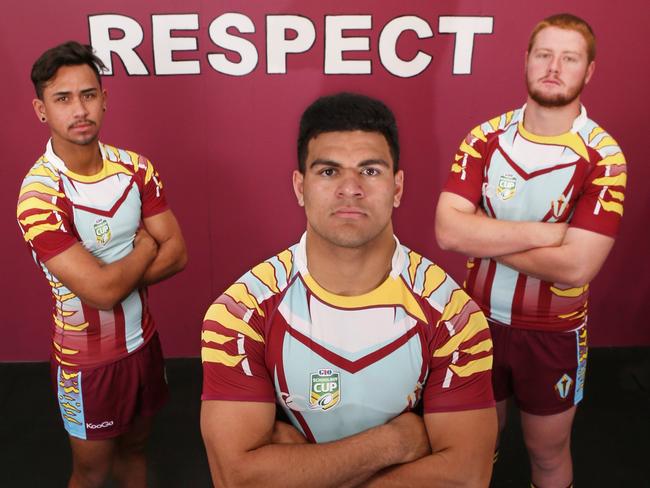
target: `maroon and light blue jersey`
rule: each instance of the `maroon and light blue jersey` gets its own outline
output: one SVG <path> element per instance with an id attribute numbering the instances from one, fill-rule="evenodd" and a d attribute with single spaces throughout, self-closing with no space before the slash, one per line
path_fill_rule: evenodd
<path id="1" fill-rule="evenodd" d="M 506 113 L 474 128 L 461 144 L 444 190 L 460 195 L 483 209 L 490 216 L 501 220 L 551 222 L 566 222 L 572 226 L 615 238 L 623 211 L 623 202 L 627 175 L 625 158 L 615 140 L 587 116 L 584 106 L 569 132 L 553 137 L 537 136 L 527 131 L 523 125 L 524 108 Z M 587 312 L 588 285 L 576 288 L 559 283 L 546 282 L 519 272 L 490 258 L 478 259 L 470 258 L 467 264 L 468 273 L 465 285 L 468 292 L 479 304 L 489 319 L 504 325 L 539 330 L 566 331 L 576 329 L 585 321 Z"/>
<path id="2" fill-rule="evenodd" d="M 390 274 L 375 290 L 361 296 L 339 296 L 325 290 L 309 275 L 305 248 L 306 234 L 299 243 L 251 269 L 214 302 L 206 313 L 202 332 L 203 400 L 277 402 L 300 431 L 313 443 L 339 439 L 385 423 L 401 413 L 410 410 L 422 399 L 425 413 L 485 408 L 494 405 L 491 384 L 492 344 L 484 315 L 473 301 L 441 268 L 397 242 Z"/>
<path id="3" fill-rule="evenodd" d="M 46 265 L 47 261 L 79 242 L 94 256 L 104 262 L 110 263 L 122 258 L 131 252 L 135 234 L 143 218 L 165 211 L 167 207 L 160 179 L 151 162 L 138 154 L 100 143 L 99 148 L 103 158 L 103 168 L 97 175 L 85 176 L 71 172 L 54 152 L 50 141 L 43 156 L 35 163 L 24 179 L 18 200 L 17 215 L 20 228 L 36 262 L 41 268 L 50 285 L 53 297 L 53 351 L 56 361 L 62 365 L 78 368 L 88 368 L 115 361 L 138 349 L 152 337 L 156 328 L 148 308 L 146 289 L 136 289 L 110 311 L 99 310 L 84 303 L 49 271 Z"/>

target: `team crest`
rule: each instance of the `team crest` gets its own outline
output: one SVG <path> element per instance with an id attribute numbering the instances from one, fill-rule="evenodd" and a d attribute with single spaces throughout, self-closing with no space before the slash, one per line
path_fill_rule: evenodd
<path id="1" fill-rule="evenodd" d="M 566 399 L 570 393 L 573 382 L 572 378 L 565 373 L 555 385 L 554 388 L 556 392 L 561 399 Z"/>
<path id="2" fill-rule="evenodd" d="M 93 226 L 97 244 L 101 246 L 105 246 L 111 238 L 111 231 L 107 220 L 101 218 L 96 220 Z"/>
<path id="3" fill-rule="evenodd" d="M 496 191 L 497 196 L 504 201 L 509 199 L 515 196 L 516 190 L 516 177 L 510 174 L 507 174 L 500 177 Z"/>
<path id="4" fill-rule="evenodd" d="M 321 410 L 326 411 L 334 407 L 339 404 L 341 395 L 340 386 L 340 372 L 335 372 L 331 369 L 321 369 L 316 373 L 310 373 L 310 389 L 309 408 L 313 410 Z"/>

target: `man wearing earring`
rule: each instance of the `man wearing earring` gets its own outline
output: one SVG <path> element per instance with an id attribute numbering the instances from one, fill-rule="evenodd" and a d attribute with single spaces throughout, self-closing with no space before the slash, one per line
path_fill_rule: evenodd
<path id="1" fill-rule="evenodd" d="M 52 375 L 63 422 L 70 439 L 73 463 L 69 487 L 100 487 L 112 475 L 121 486 L 146 487 L 146 461 L 143 448 L 150 429 L 152 415 L 161 407 L 167 396 L 163 357 L 154 322 L 148 307 L 147 286 L 167 278 L 184 268 L 187 257 L 181 229 L 166 202 L 160 177 L 150 161 L 136 153 L 101 143 L 98 139 L 107 105 L 107 92 L 102 87 L 100 72 L 103 66 L 90 47 L 69 41 L 45 52 L 33 65 L 32 76 L 37 98 L 32 101 L 38 120 L 48 125 L 51 137 L 44 152 L 24 178 L 18 201 L 17 218 L 26 243 L 49 283 L 53 297 Z"/>

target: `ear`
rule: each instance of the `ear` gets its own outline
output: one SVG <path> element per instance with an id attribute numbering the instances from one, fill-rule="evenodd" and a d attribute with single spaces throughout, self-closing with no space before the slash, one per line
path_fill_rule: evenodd
<path id="1" fill-rule="evenodd" d="M 588 84 L 594 72 L 596 67 L 595 60 L 594 60 L 589 63 L 589 64 L 587 68 L 585 79 L 584 83 L 586 84 L 584 85 Z"/>
<path id="2" fill-rule="evenodd" d="M 396 208 L 400 206 L 401 200 L 403 194 L 404 184 L 404 174 L 402 170 L 398 170 L 394 175 L 395 191 L 394 196 L 393 207 Z"/>
<path id="3" fill-rule="evenodd" d="M 45 104 L 44 103 L 41 99 L 36 98 L 32 100 L 32 102 L 33 108 L 36 115 L 40 122 L 44 123 L 47 121 L 46 114 Z"/>
<path id="4" fill-rule="evenodd" d="M 103 101 L 102 106 L 103 111 L 106 111 L 107 107 L 107 103 L 108 93 L 106 89 L 104 87 L 102 90 Z"/>
<path id="5" fill-rule="evenodd" d="M 292 179 L 293 187 L 297 200 L 299 206 L 304 207 L 304 176 L 298 169 L 293 171 Z"/>

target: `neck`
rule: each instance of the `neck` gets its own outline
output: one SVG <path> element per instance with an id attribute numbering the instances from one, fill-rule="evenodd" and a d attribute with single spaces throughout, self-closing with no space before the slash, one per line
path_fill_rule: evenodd
<path id="1" fill-rule="evenodd" d="M 580 113 L 580 102 L 577 98 L 569 104 L 558 107 L 545 107 L 540 105 L 529 97 L 527 103 L 525 111 L 523 124 L 525 129 L 536 135 L 543 136 L 555 136 L 563 134 L 570 131 L 576 118 Z"/>
<path id="2" fill-rule="evenodd" d="M 83 145 L 71 143 L 52 137 L 52 148 L 54 152 L 64 163 L 69 170 L 80 175 L 91 176 L 101 171 L 103 164 L 101 153 L 96 140 L 88 144 Z"/>
<path id="3" fill-rule="evenodd" d="M 381 235 L 359 248 L 348 248 L 335 245 L 325 240 L 309 227 L 307 231 L 306 250 L 309 273 L 319 285 L 334 294 L 345 296 L 353 296 L 365 294 L 377 288 L 386 278 L 390 272 L 395 245 L 395 241 L 392 235 L 392 226 L 388 225 Z"/>

